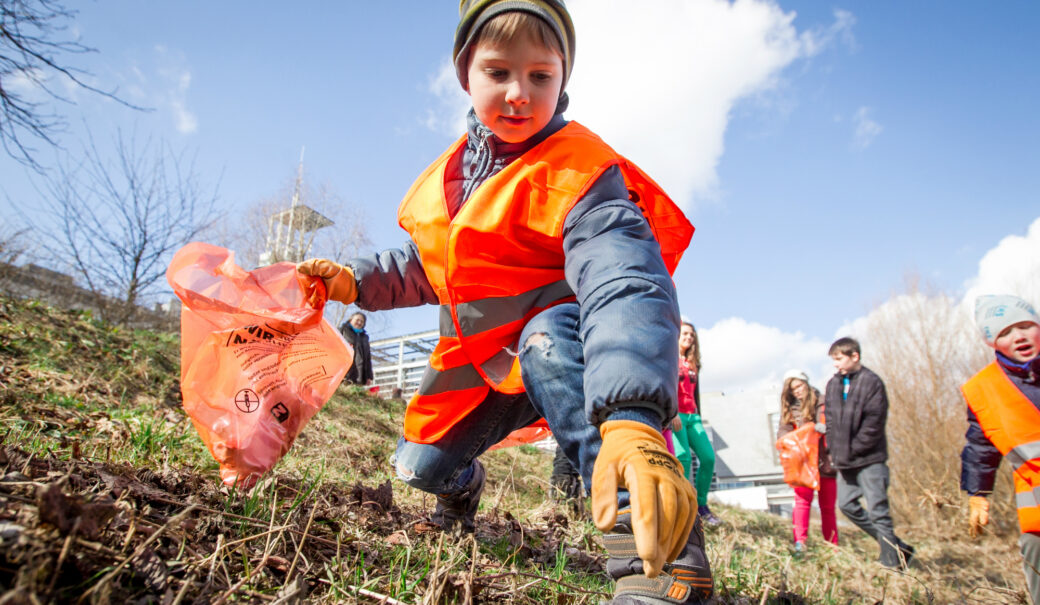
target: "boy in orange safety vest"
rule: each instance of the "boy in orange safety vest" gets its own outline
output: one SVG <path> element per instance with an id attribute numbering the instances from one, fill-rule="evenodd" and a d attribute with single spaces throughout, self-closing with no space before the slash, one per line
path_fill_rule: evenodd
<path id="1" fill-rule="evenodd" d="M 446 529 L 472 530 L 486 475 L 478 456 L 516 430 L 543 418 L 591 493 L 593 520 L 605 534 L 609 575 L 617 581 L 614 604 L 694 603 L 710 596 L 714 587 L 696 514 L 694 491 L 660 433 L 676 413 L 678 307 L 671 275 L 694 230 L 681 212 L 653 181 L 586 128 L 561 116 L 568 103 L 565 87 L 574 61 L 575 39 L 572 21 L 562 0 L 462 0 L 453 53 L 458 79 L 473 101 L 466 133 L 420 175 L 398 208 L 398 221 L 411 237 L 404 247 L 342 264 L 321 258 L 302 262 L 297 271 L 323 280 L 328 298 L 372 311 L 423 304 L 440 304 L 440 337 L 417 393 L 409 403 L 395 458 L 398 479 L 437 496 L 433 520 Z M 305 288 L 318 282 L 304 277 Z"/>
<path id="2" fill-rule="evenodd" d="M 1040 318 L 1029 303 L 1016 296 L 980 296 L 976 301 L 976 322 L 987 344 L 996 350 L 996 359 L 961 387 L 968 406 L 968 428 L 962 458 L 961 488 L 969 494 L 969 517 L 970 533 L 974 538 L 989 521 L 989 504 L 986 496 L 992 491 L 998 466 L 1002 458 L 1008 460 L 1013 472 L 1020 529 L 1020 545 L 1027 584 L 1033 603 L 1040 604 L 1040 468 Z"/>

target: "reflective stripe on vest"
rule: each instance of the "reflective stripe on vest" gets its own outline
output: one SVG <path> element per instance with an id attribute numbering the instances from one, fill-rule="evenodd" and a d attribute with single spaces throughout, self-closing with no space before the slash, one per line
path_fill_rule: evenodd
<path id="1" fill-rule="evenodd" d="M 1020 509 L 1033 508 L 1040 507 L 1040 486 L 1029 491 L 1016 493 L 1016 506 Z"/>
<path id="2" fill-rule="evenodd" d="M 458 304 L 456 308 L 459 323 L 464 336 L 471 336 L 501 326 L 512 318 L 523 317 L 526 312 L 534 308 L 546 308 L 555 301 L 574 296 L 574 292 L 565 280 L 560 280 L 514 296 L 490 298 Z M 457 337 L 450 305 L 441 305 L 440 310 L 439 329 L 442 336 Z"/>
<path id="3" fill-rule="evenodd" d="M 1019 468 L 1031 460 L 1040 458 L 1040 440 L 1020 445 L 1005 454 L 1005 458 L 1014 470 Z"/>
<path id="4" fill-rule="evenodd" d="M 405 438 L 418 443 L 434 443 L 484 399 L 490 389 L 509 394 L 524 392 L 518 359 L 519 339 L 525 324 L 544 309 L 576 299 L 564 276 L 563 227 L 568 213 L 608 167 L 619 165 L 631 200 L 641 209 L 660 245 L 667 269 L 673 272 L 694 231 L 682 212 L 652 180 L 578 123 L 571 122 L 478 186 L 454 216 L 450 218 L 444 186 L 447 166 L 464 149 L 465 137 L 458 140 L 415 181 L 398 210 L 399 222 L 415 242 L 424 271 L 440 302 L 439 330 L 441 338 L 431 357 L 421 385 L 405 413 Z"/>
<path id="5" fill-rule="evenodd" d="M 983 433 L 1008 461 L 1013 471 L 1020 527 L 1023 532 L 1040 532 L 1040 411 L 1018 388 L 1003 371 L 997 363 L 993 362 L 965 383 L 961 388 L 969 407 L 976 416 Z"/>

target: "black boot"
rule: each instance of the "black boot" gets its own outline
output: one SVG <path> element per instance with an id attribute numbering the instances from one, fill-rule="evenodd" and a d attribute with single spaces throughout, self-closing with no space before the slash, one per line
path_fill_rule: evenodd
<path id="1" fill-rule="evenodd" d="M 610 556 L 607 562 L 607 572 L 616 582 L 615 597 L 608 603 L 621 605 L 697 604 L 709 599 L 713 593 L 713 581 L 709 563 L 706 554 L 702 522 L 698 517 L 689 535 L 687 543 L 677 559 L 665 565 L 662 574 L 652 579 L 643 574 L 643 562 L 636 553 L 635 541 L 632 533 L 630 512 L 620 514 L 617 523 L 611 533 L 604 535 L 604 544 Z"/>
<path id="2" fill-rule="evenodd" d="M 914 555 L 914 548 L 895 536 L 888 538 L 880 535 L 879 539 L 880 551 L 879 562 L 885 567 L 896 570 L 905 571 L 908 567 Z"/>
<path id="3" fill-rule="evenodd" d="M 431 518 L 432 522 L 438 525 L 445 531 L 450 531 L 457 527 L 463 532 L 470 533 L 475 532 L 474 519 L 485 484 L 486 474 L 483 466 L 478 460 L 474 460 L 471 479 L 462 491 L 448 494 L 438 494 L 435 510 Z"/>
<path id="4" fill-rule="evenodd" d="M 580 475 L 563 452 L 562 448 L 558 447 L 554 458 L 552 474 L 550 478 L 551 494 L 551 499 L 555 502 L 567 504 L 575 515 L 580 515 L 584 510 L 584 504 L 582 480 Z"/>

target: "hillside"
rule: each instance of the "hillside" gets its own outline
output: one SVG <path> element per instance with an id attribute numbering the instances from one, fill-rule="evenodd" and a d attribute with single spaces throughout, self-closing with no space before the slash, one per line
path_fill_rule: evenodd
<path id="1" fill-rule="evenodd" d="M 489 478 L 474 536 L 446 536 L 425 522 L 434 499 L 393 481 L 390 460 L 401 423 L 403 402 L 378 400 L 359 389 L 344 386 L 303 432 L 289 455 L 254 489 L 244 494 L 220 486 L 216 467 L 179 405 L 177 336 L 109 328 L 82 314 L 60 311 L 35 303 L 0 298 L 0 589 L 0 603 L 72 602 L 441 603 L 599 603 L 610 589 L 602 570 L 604 555 L 590 522 L 551 502 L 546 494 L 551 457 L 531 447 L 510 448 L 486 455 Z M 1015 537 L 990 535 L 977 542 L 951 540 L 916 529 L 906 537 L 918 546 L 918 558 L 908 574 L 895 574 L 872 563 L 876 548 L 859 532 L 845 530 L 840 548 L 823 545 L 814 533 L 804 559 L 789 551 L 790 521 L 773 516 L 720 507 L 724 525 L 708 530 L 709 554 L 716 571 L 718 603 L 1025 603 Z"/>

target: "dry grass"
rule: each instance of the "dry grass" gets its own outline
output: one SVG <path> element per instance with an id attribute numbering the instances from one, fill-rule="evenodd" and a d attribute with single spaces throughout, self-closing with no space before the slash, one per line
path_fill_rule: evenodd
<path id="1" fill-rule="evenodd" d="M 510 448 L 485 455 L 489 478 L 474 536 L 449 536 L 434 530 L 425 520 L 433 507 L 432 497 L 393 481 L 390 459 L 401 424 L 404 403 L 374 398 L 357 389 L 343 387 L 303 432 L 293 449 L 260 486 L 247 494 L 220 488 L 215 465 L 169 391 L 176 381 L 177 340 L 167 335 L 113 330 L 79 314 L 61 312 L 31 303 L 0 300 L 0 601 L 68 601 L 89 591 L 86 601 L 242 602 L 299 601 L 322 603 L 599 603 L 609 589 L 596 532 L 586 520 L 556 509 L 546 496 L 551 457 L 531 447 Z M 919 553 L 908 574 L 893 573 L 875 564 L 877 546 L 856 530 L 844 529 L 841 547 L 830 547 L 811 535 L 809 551 L 799 559 L 790 549 L 790 520 L 719 506 L 723 525 L 708 530 L 708 552 L 715 570 L 718 603 L 1025 603 L 1015 532 L 992 533 L 975 542 L 965 538 L 964 507 L 950 496 L 942 509 L 909 519 L 901 506 L 896 525 Z M 914 479 L 900 470 L 894 477 L 895 488 Z M 85 526 L 88 515 L 108 520 Z"/>

